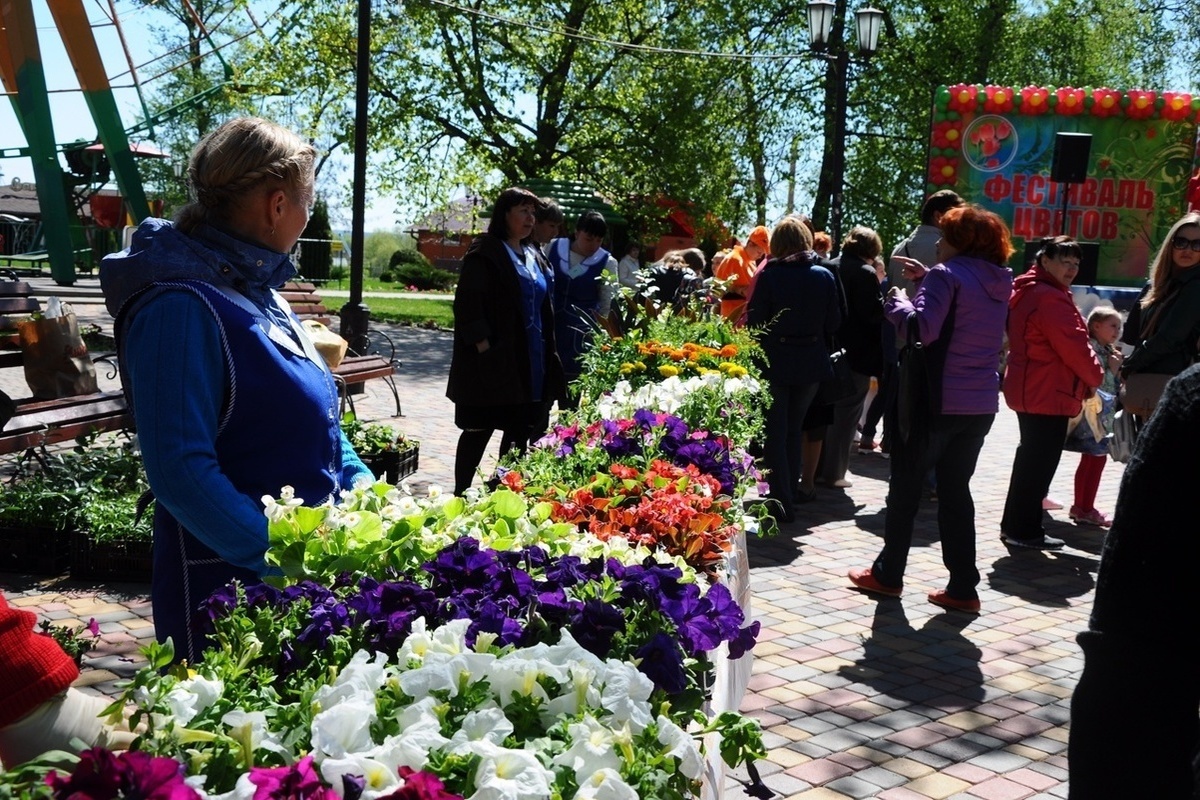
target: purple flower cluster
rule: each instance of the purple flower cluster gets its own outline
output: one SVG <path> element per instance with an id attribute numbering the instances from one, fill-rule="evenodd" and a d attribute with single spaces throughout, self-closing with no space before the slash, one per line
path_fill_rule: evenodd
<path id="1" fill-rule="evenodd" d="M 304 626 L 277 648 L 275 670 L 288 676 L 313 661 L 311 654 L 326 649 L 334 636 L 345 636 L 354 647 L 393 654 L 400 648 L 417 618 L 424 617 L 432 629 L 455 619 L 471 619 L 467 637 L 472 644 L 481 632 L 493 634 L 499 646 L 557 642 L 560 630 L 569 630 L 578 643 L 601 658 L 639 655 L 643 672 L 668 693 L 680 692 L 686 683 L 684 658 L 698 658 L 728 641 L 731 657 L 739 657 L 752 646 L 760 628 L 757 622 L 743 628 L 744 615 L 723 584 L 712 585 L 702 597 L 699 585 L 681 582 L 680 569 L 651 560 L 627 567 L 614 559 L 585 561 L 575 556 L 552 557 L 539 547 L 509 552 L 482 548 L 477 540 L 466 537 L 449 546 L 413 574 L 386 581 L 365 577 L 355 583 L 341 582 L 332 588 L 306 581 L 282 590 L 260 585 L 243 588 L 244 606 L 276 617 L 297 609 Z M 210 596 L 204 608 L 214 627 L 239 606 L 238 586 L 233 583 Z M 617 642 L 634 649 L 626 653 L 613 652 Z M 615 584 L 616 592 L 604 590 Z"/>
<path id="2" fill-rule="evenodd" d="M 691 431 L 684 420 L 676 416 L 647 409 L 638 409 L 631 419 L 602 420 L 581 431 L 578 425 L 557 427 L 534 445 L 539 448 L 552 448 L 557 457 L 571 456 L 582 446 L 600 448 L 613 462 L 645 453 L 647 445 L 657 441 L 657 453 L 647 454 L 653 457 L 664 457 L 675 465 L 683 467 L 694 465 L 702 472 L 715 478 L 721 485 L 722 492 L 732 495 L 739 477 L 752 473 L 752 459 L 743 452 L 741 457 L 734 458 L 728 439 L 701 430 Z"/>

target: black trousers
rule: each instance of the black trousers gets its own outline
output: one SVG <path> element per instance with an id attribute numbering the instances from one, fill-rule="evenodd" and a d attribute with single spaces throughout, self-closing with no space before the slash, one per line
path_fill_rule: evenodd
<path id="1" fill-rule="evenodd" d="M 1020 439 L 1015 455 L 1001 523 L 1001 531 L 1010 538 L 1025 539 L 1038 539 L 1044 535 L 1042 501 L 1047 493 L 1061 459 L 1069 417 L 1018 412 Z"/>
<path id="2" fill-rule="evenodd" d="M 993 424 L 994 414 L 979 415 L 936 415 L 929 420 L 929 433 L 924 436 L 913 435 L 907 443 L 898 435 L 893 443 L 889 488 L 887 497 L 883 549 L 872 566 L 877 581 L 889 586 L 901 586 L 913 535 L 914 520 L 919 507 L 927 474 L 932 466 L 938 481 L 938 526 L 944 564 L 950 575 L 946 591 L 956 599 L 968 600 L 976 598 L 980 577 L 976 564 L 975 509 L 969 486 L 985 439 Z"/>

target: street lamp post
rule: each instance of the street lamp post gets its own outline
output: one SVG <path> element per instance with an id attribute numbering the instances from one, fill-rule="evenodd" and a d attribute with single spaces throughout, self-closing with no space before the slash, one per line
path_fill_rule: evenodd
<path id="1" fill-rule="evenodd" d="M 356 87 L 352 219 L 351 239 L 350 296 L 340 313 L 340 333 L 356 354 L 365 354 L 368 348 L 369 308 L 363 299 L 365 199 L 368 146 L 371 7 L 371 0 L 359 0 L 357 8 L 356 65 Z"/>
<path id="2" fill-rule="evenodd" d="M 815 225 L 823 227 L 827 219 L 835 253 L 841 245 L 846 128 L 850 64 L 863 62 L 877 51 L 884 13 L 870 6 L 857 10 L 856 17 L 858 59 L 853 58 L 845 40 L 844 22 L 847 0 L 810 0 L 807 7 L 811 49 L 814 55 L 826 62 L 825 85 L 826 109 L 832 109 L 832 117 L 826 116 L 823 157 L 813 215 Z"/>

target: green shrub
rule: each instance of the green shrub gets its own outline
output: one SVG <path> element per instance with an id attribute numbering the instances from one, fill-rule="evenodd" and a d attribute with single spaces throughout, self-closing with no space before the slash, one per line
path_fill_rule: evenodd
<path id="1" fill-rule="evenodd" d="M 379 276 L 379 281 L 387 283 L 393 282 L 395 278 L 394 274 L 390 271 L 383 271 Z"/>
<path id="2" fill-rule="evenodd" d="M 395 268 L 404 265 L 416 265 L 428 268 L 432 267 L 431 262 L 422 254 L 419 251 L 411 249 L 402 249 L 394 252 L 389 261 L 389 269 L 396 272 Z"/>
<path id="3" fill-rule="evenodd" d="M 407 264 L 399 267 L 395 272 L 396 282 L 421 290 L 447 290 L 457 283 L 458 277 L 455 273 L 430 266 L 425 266 L 414 264 Z"/>

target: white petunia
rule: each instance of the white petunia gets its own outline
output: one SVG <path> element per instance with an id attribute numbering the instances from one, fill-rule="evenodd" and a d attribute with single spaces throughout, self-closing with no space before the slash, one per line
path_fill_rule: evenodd
<path id="1" fill-rule="evenodd" d="M 220 721 L 228 727 L 229 736 L 241 742 L 249 742 L 252 750 L 265 750 L 286 756 L 288 750 L 282 745 L 281 734 L 270 732 L 265 714 L 261 711 L 246 711 L 242 709 L 236 709 L 225 714 Z"/>
<path id="2" fill-rule="evenodd" d="M 699 778 L 703 769 L 703 759 L 695 739 L 685 731 L 665 716 L 659 715 L 656 721 L 658 728 L 658 741 L 667 747 L 666 755 L 676 758 L 679 762 L 680 772 L 687 777 L 694 780 Z"/>
<path id="3" fill-rule="evenodd" d="M 219 680 L 211 680 L 199 675 L 181 681 L 168 692 L 164 700 L 178 725 L 185 726 L 193 719 L 217 701 L 224 691 L 224 683 Z"/>
<path id="4" fill-rule="evenodd" d="M 358 473 L 355 477 L 352 483 L 353 489 L 359 491 L 368 489 L 376 483 L 376 478 L 370 472 Z"/>
<path id="5" fill-rule="evenodd" d="M 579 789 L 572 800 L 638 800 L 638 795 L 635 789 L 625 782 L 621 775 L 613 769 L 601 769 L 579 782 Z"/>
<path id="6" fill-rule="evenodd" d="M 238 779 L 233 789 L 228 792 L 219 794 L 208 794 L 200 787 L 192 783 L 190 777 L 184 780 L 208 800 L 252 800 L 259 788 L 251 782 L 249 773 L 243 773 Z"/>
<path id="7" fill-rule="evenodd" d="M 600 770 L 618 770 L 621 765 L 621 757 L 616 748 L 616 738 L 613 732 L 589 714 L 578 722 L 569 724 L 568 731 L 571 743 L 567 749 L 554 758 L 554 763 L 569 767 L 575 772 L 576 780 L 581 783 L 588 777 Z"/>
<path id="8" fill-rule="evenodd" d="M 609 711 L 618 722 L 628 722 L 635 733 L 640 733 L 652 720 L 650 705 L 647 701 L 654 687 L 653 683 L 632 664 L 611 659 L 606 663 L 607 673 L 602 677 L 603 687 L 601 694 L 601 706 Z"/>
<path id="9" fill-rule="evenodd" d="M 387 683 L 386 656 L 381 653 L 373 654 L 360 650 L 353 655 L 350 661 L 339 673 L 336 679 L 330 684 L 320 687 L 314 695 L 313 701 L 320 709 L 329 709 L 342 702 L 355 701 L 365 704 L 373 704 L 375 694 Z"/>
<path id="10" fill-rule="evenodd" d="M 484 742 L 477 742 L 473 748 L 481 759 L 474 776 L 477 790 L 468 800 L 522 800 L 548 797 L 555 776 L 541 764 L 533 752 L 503 748 Z"/>
<path id="11" fill-rule="evenodd" d="M 374 746 L 369 729 L 377 714 L 374 703 L 367 704 L 357 699 L 349 699 L 316 714 L 311 722 L 311 739 L 314 757 L 318 762 L 328 757 L 343 758 L 349 754 L 365 752 Z"/>
<path id="12" fill-rule="evenodd" d="M 488 742 L 498 746 L 514 731 L 514 727 L 500 708 L 489 708 L 470 712 L 464 717 L 459 730 L 450 738 L 447 750 L 452 753 L 466 755 L 473 751 L 473 744 L 479 742 Z"/>
<path id="13" fill-rule="evenodd" d="M 400 733 L 389 736 L 373 751 L 373 757 L 380 762 L 388 764 L 397 769 L 401 766 L 407 766 L 415 770 L 425 769 L 430 752 L 446 748 L 450 740 L 441 734 L 440 720 L 430 712 L 411 716 L 409 712 L 413 707 L 398 716 Z"/>
<path id="14" fill-rule="evenodd" d="M 343 776 L 360 776 L 365 782 L 362 798 L 367 800 L 391 793 L 402 786 L 397 770 L 382 762 L 364 754 L 355 753 L 339 758 L 328 758 L 320 763 L 320 772 L 325 781 L 334 787 L 343 787 Z"/>
<path id="15" fill-rule="evenodd" d="M 444 494 L 443 488 L 438 484 L 430 484 L 427 489 L 428 499 L 435 502 L 443 498 Z"/>

